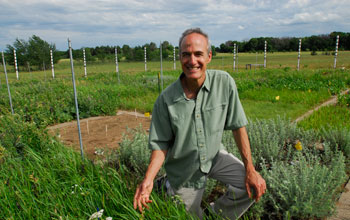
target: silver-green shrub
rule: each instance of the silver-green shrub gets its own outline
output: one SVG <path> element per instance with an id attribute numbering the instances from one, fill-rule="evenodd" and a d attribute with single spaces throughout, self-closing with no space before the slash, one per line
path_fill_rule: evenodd
<path id="1" fill-rule="evenodd" d="M 135 172 L 138 176 L 143 177 L 146 172 L 150 159 L 151 151 L 148 147 L 148 135 L 141 126 L 134 130 L 128 129 L 128 135 L 124 135 L 121 143 L 120 144 L 119 152 L 118 156 L 120 161 L 122 165 L 130 171 Z M 165 168 L 161 168 L 159 175 L 165 174 L 164 169 Z"/>
<path id="2" fill-rule="evenodd" d="M 332 152 L 332 159 L 326 166 L 320 157 L 310 154 L 306 156 L 299 152 L 293 156 L 293 161 L 276 161 L 272 162 L 271 167 L 263 166 L 261 173 L 267 182 L 268 190 L 265 196 L 265 206 L 273 206 L 273 212 L 265 213 L 269 218 L 292 217 L 297 219 L 322 218 L 326 216 L 330 216 L 334 211 L 335 201 L 341 185 L 346 180 L 344 157 L 341 152 Z"/>

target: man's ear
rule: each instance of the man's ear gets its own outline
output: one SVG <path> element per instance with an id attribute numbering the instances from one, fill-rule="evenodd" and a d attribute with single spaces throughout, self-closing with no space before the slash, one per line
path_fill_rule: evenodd
<path id="1" fill-rule="evenodd" d="M 208 55 L 208 59 L 209 57 L 208 62 L 208 63 L 211 62 L 212 56 L 212 51 L 210 51 Z"/>

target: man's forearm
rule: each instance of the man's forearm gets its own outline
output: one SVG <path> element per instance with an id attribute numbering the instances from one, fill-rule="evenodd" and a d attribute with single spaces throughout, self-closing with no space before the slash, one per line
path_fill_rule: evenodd
<path id="1" fill-rule="evenodd" d="M 234 130 L 233 131 L 233 135 L 236 143 L 238 147 L 244 164 L 247 172 L 256 170 L 255 169 L 252 161 L 250 145 L 247 132 L 245 127 L 241 127 L 241 128 Z"/>
<path id="2" fill-rule="evenodd" d="M 167 152 L 166 150 L 153 150 L 151 154 L 150 162 L 145 175 L 145 179 L 152 180 L 152 182 L 159 171 L 162 166 L 166 156 Z"/>

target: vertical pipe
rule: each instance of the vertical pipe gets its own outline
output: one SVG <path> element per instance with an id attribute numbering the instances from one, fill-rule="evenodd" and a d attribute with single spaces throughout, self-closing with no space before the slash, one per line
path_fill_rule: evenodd
<path id="1" fill-rule="evenodd" d="M 267 48 L 267 41 L 265 41 L 264 44 L 264 68 L 266 68 L 266 62 Z"/>
<path id="2" fill-rule="evenodd" d="M 336 61 L 338 53 L 339 38 L 339 35 L 337 35 L 336 42 L 335 52 L 334 63 L 334 69 L 336 69 Z"/>
<path id="3" fill-rule="evenodd" d="M 300 66 L 301 52 L 301 44 L 302 40 L 300 38 L 299 40 L 298 55 L 298 59 L 297 68 L 298 72 L 300 70 Z"/>
<path id="4" fill-rule="evenodd" d="M 233 58 L 233 71 L 235 71 L 236 67 L 236 43 L 234 43 Z"/>
<path id="5" fill-rule="evenodd" d="M 51 48 L 50 50 L 50 56 L 51 62 L 52 72 L 52 76 L 54 80 L 55 77 L 54 69 L 53 54 Z"/>
<path id="6" fill-rule="evenodd" d="M 14 61 L 15 67 L 16 75 L 17 81 L 19 78 L 18 67 L 17 63 L 16 50 L 15 49 L 13 50 L 14 56 Z"/>
<path id="7" fill-rule="evenodd" d="M 176 70 L 176 49 L 174 46 L 173 50 L 174 64 L 174 70 Z"/>
<path id="8" fill-rule="evenodd" d="M 118 80 L 118 83 L 120 83 L 119 75 L 119 71 L 118 56 L 118 51 L 116 46 L 115 48 L 115 58 L 116 68 L 116 72 Z"/>
<path id="9" fill-rule="evenodd" d="M 145 73 L 147 70 L 147 54 L 146 47 L 144 47 L 144 55 L 145 69 Z"/>
<path id="10" fill-rule="evenodd" d="M 84 69 L 84 76 L 87 77 L 87 72 L 86 63 L 86 59 L 85 48 L 83 48 L 83 55 Z"/>
<path id="11" fill-rule="evenodd" d="M 78 130 L 80 145 L 81 155 L 82 159 L 84 159 L 83 150 L 82 138 L 81 133 L 80 125 L 79 112 L 77 96 L 75 81 L 75 76 L 74 72 L 73 59 L 71 43 L 71 42 L 68 38 L 68 43 L 70 59 L 71 69 L 72 75 L 73 89 L 75 102 L 76 112 L 77 122 Z"/>
<path id="12" fill-rule="evenodd" d="M 12 100 L 11 96 L 10 89 L 8 81 L 7 72 L 5 60 L 3 51 L 2 54 L 2 60 L 5 74 L 6 82 L 8 91 L 10 106 L 12 115 L 13 113 L 14 115 L 14 112 L 12 104 Z"/>
<path id="13" fill-rule="evenodd" d="M 163 73 L 162 58 L 162 42 L 160 42 L 160 61 L 161 75 L 161 91 L 163 91 Z"/>

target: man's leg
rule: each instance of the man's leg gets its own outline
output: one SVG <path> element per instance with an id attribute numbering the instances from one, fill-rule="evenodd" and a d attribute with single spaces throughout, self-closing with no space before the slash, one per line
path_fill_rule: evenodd
<path id="1" fill-rule="evenodd" d="M 203 211 L 200 206 L 205 188 L 206 187 L 199 189 L 191 188 L 187 188 L 183 187 L 178 190 L 176 190 L 172 189 L 170 185 L 168 185 L 167 190 L 167 194 L 171 196 L 179 196 L 184 204 L 186 208 L 187 211 L 197 216 L 201 219 L 203 218 Z"/>
<path id="2" fill-rule="evenodd" d="M 215 212 L 220 215 L 227 217 L 230 219 L 237 219 L 255 202 L 249 198 L 245 186 L 245 168 L 242 162 L 237 158 L 231 154 L 223 150 L 221 150 L 215 158 L 213 162 L 213 165 L 208 175 L 209 178 L 213 178 L 228 185 L 227 192 L 215 202 L 213 207 Z"/>

